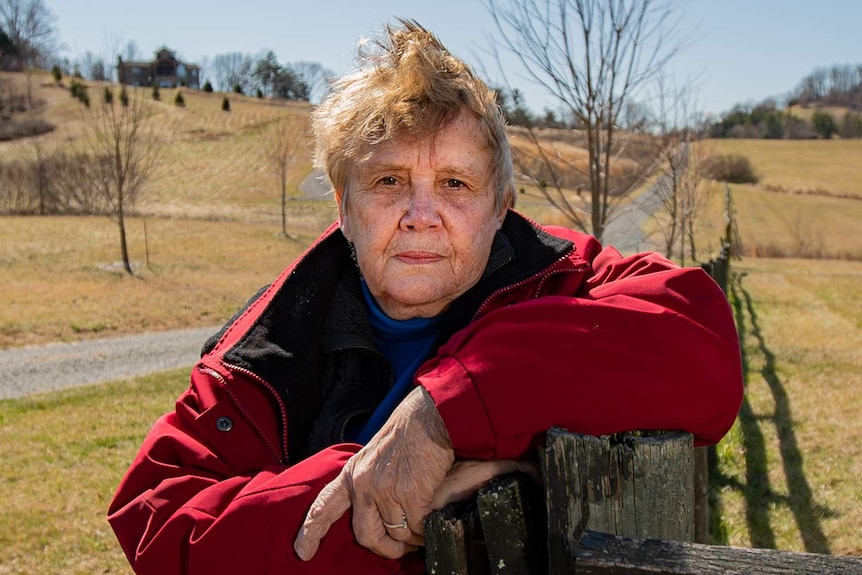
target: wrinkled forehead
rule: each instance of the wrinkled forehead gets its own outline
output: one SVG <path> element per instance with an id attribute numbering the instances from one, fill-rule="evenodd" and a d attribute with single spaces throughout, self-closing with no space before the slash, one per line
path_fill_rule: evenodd
<path id="1" fill-rule="evenodd" d="M 490 145 L 481 121 L 465 109 L 433 128 L 420 132 L 404 130 L 394 133 L 390 138 L 374 143 L 369 142 L 363 145 L 355 163 L 357 168 L 373 163 L 412 160 L 419 154 L 429 159 L 449 163 L 460 159 L 467 162 L 477 156 L 476 160 L 486 163 L 490 162 Z"/>

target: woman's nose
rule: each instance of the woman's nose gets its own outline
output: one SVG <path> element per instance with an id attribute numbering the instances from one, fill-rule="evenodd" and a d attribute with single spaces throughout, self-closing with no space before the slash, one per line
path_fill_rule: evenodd
<path id="1" fill-rule="evenodd" d="M 406 210 L 402 217 L 401 224 L 402 228 L 417 230 L 439 226 L 441 221 L 437 203 L 432 184 L 427 183 L 417 182 L 411 185 L 411 192 L 408 196 Z"/>

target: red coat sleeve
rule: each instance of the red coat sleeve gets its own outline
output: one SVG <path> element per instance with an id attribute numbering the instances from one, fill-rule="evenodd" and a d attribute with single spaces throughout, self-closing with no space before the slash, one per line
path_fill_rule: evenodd
<path id="1" fill-rule="evenodd" d="M 700 269 L 683 269 L 654 253 L 623 258 L 612 248 L 601 250 L 594 241 L 584 241 L 579 251 L 592 259 L 587 278 L 566 285 L 571 274 L 546 281 L 541 294 L 486 314 L 454 336 L 417 375 L 417 381 L 428 390 L 443 417 L 458 456 L 466 458 L 519 458 L 537 445 L 549 427 L 558 426 L 580 433 L 599 435 L 636 430 L 683 430 L 693 433 L 697 445 L 717 442 L 733 424 L 740 405 L 743 389 L 738 338 L 728 301 L 713 280 Z"/>
<path id="2" fill-rule="evenodd" d="M 115 496 L 107 516 L 136 574 L 185 574 L 242 573 L 317 574 L 343 573 L 347 564 L 360 573 L 420 573 L 424 567 L 416 552 L 398 560 L 387 560 L 358 545 L 352 533 L 350 512 L 333 525 L 312 561 L 302 562 L 293 550 L 293 543 L 309 506 L 325 484 L 332 480 L 359 446 L 346 444 L 329 448 L 293 466 L 279 465 L 266 442 L 261 440 L 260 424 L 244 418 L 243 411 L 220 386 L 195 373 L 190 389 L 180 398 L 175 411 L 163 417 L 153 426 Z M 215 422 L 229 416 L 232 426 L 218 430 Z"/>

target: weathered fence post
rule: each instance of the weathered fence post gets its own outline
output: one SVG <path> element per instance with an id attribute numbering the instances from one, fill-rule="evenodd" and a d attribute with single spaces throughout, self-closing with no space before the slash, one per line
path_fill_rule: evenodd
<path id="1" fill-rule="evenodd" d="M 710 537 L 709 527 L 710 521 L 709 493 L 710 455 L 710 450 L 714 450 L 714 446 L 707 447 L 697 447 L 694 451 L 695 462 L 694 493 L 694 518 L 695 522 L 694 543 L 710 543 Z"/>
<path id="2" fill-rule="evenodd" d="M 626 537 L 663 539 L 691 542 L 694 538 L 694 456 L 692 435 L 683 433 L 641 434 L 633 433 L 610 437 L 594 437 L 570 433 L 559 429 L 548 431 L 546 447 L 542 453 L 542 465 L 548 513 L 549 572 L 555 574 L 574 573 L 574 559 L 580 537 L 588 529 Z"/>
<path id="3" fill-rule="evenodd" d="M 431 575 L 486 575 L 490 573 L 481 524 L 474 504 L 454 504 L 429 515 L 425 522 L 426 571 Z"/>
<path id="4" fill-rule="evenodd" d="M 541 455 L 544 496 L 538 486 L 524 474 L 512 474 L 495 479 L 478 493 L 474 503 L 453 505 L 430 515 L 426 521 L 426 568 L 430 575 L 464 575 L 497 574 L 528 575 L 572 573 L 580 536 L 588 529 L 629 537 L 692 541 L 694 537 L 694 468 L 693 441 L 691 435 L 677 432 L 619 434 L 611 437 L 595 437 L 576 434 L 554 428 L 547 433 L 546 446 Z"/>
<path id="5" fill-rule="evenodd" d="M 493 575 L 539 575 L 546 572 L 545 516 L 544 501 L 540 489 L 528 475 L 520 473 L 514 473 L 495 479 L 477 495 L 477 507 L 486 545 L 490 571 Z"/>

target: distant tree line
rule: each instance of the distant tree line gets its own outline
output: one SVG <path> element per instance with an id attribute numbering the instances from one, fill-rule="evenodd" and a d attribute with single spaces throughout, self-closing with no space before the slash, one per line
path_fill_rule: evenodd
<path id="1" fill-rule="evenodd" d="M 774 100 L 767 100 L 757 105 L 738 105 L 711 126 L 709 132 L 711 138 L 806 139 L 821 138 L 829 139 L 836 135 L 847 139 L 862 138 L 862 113 L 847 110 L 837 118 L 830 112 L 823 110 L 815 110 L 808 121 L 787 109 L 779 108 Z"/>
<path id="2" fill-rule="evenodd" d="M 814 104 L 828 106 L 845 107 L 858 112 L 862 112 L 862 64 L 848 65 L 835 65 L 829 68 L 823 67 L 817 68 L 802 80 L 792 93 L 789 101 L 789 105 L 798 104 L 805 106 Z"/>
<path id="3" fill-rule="evenodd" d="M 218 54 L 210 61 L 205 62 L 207 79 L 219 92 L 232 92 L 261 97 L 269 97 L 305 101 L 319 101 L 326 92 L 329 78 L 334 74 L 318 63 L 311 62 L 279 63 L 276 54 L 270 49 L 255 56 L 238 52 Z"/>
<path id="4" fill-rule="evenodd" d="M 317 62 L 280 63 L 272 50 L 267 50 L 255 55 L 237 52 L 217 54 L 212 58 L 204 57 L 200 63 L 202 82 L 201 88 L 206 90 L 299 101 L 320 101 L 328 89 L 328 81 L 334 74 Z M 112 59 L 99 56 L 87 50 L 82 56 L 72 59 L 66 57 L 53 59 L 51 63 L 64 75 L 95 81 L 116 81 L 116 67 L 107 63 Z M 141 56 L 134 42 L 128 42 L 123 50 L 122 57 L 125 61 L 139 60 Z"/>
<path id="5" fill-rule="evenodd" d="M 56 71 L 61 75 L 93 81 L 116 81 L 116 61 L 120 58 L 127 61 L 141 60 L 141 54 L 135 41 L 122 42 L 116 35 L 105 39 L 105 46 L 101 55 L 88 50 L 78 57 L 72 58 L 59 56 L 59 36 L 55 25 L 56 17 L 42 0 L 0 0 L 0 54 L 23 57 L 27 68 L 39 67 Z M 200 63 L 202 78 L 211 88 L 214 84 L 219 91 L 293 100 L 318 101 L 325 95 L 332 72 L 316 62 L 279 63 L 273 50 L 264 50 L 256 55 L 234 52 L 218 54 L 211 59 L 204 57 Z"/>
<path id="6" fill-rule="evenodd" d="M 508 89 L 496 87 L 497 102 L 509 125 L 531 128 L 561 128 L 570 127 L 568 122 L 556 111 L 546 108 L 542 114 L 536 114 L 527 107 L 522 93 L 518 88 Z"/>
<path id="7" fill-rule="evenodd" d="M 862 64 L 856 65 L 837 65 L 830 68 L 818 68 L 804 78 L 788 97 L 786 107 L 781 108 L 775 99 L 769 99 L 757 104 L 739 104 L 710 126 L 710 136 L 714 138 L 810 139 L 815 138 L 829 139 L 836 135 L 845 138 L 862 138 Z M 816 109 L 808 120 L 790 111 L 792 105 L 806 108 L 843 107 L 847 110 L 837 117 L 824 109 Z"/>

